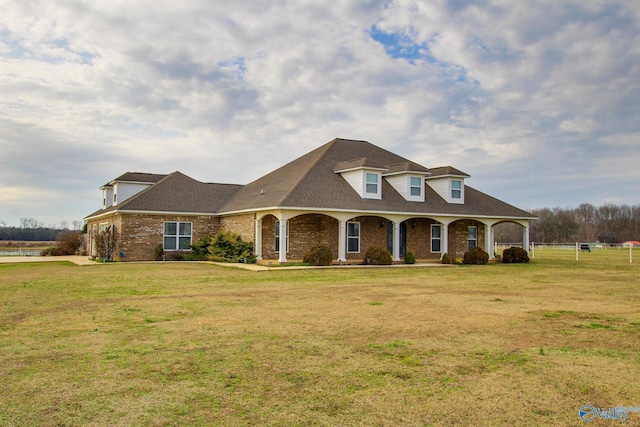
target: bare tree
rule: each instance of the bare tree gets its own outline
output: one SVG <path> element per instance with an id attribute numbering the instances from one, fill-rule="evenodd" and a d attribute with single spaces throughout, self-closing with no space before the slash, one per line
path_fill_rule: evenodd
<path id="1" fill-rule="evenodd" d="M 45 225 L 43 223 L 39 221 L 34 218 L 30 218 L 22 217 L 24 218 L 20 218 L 20 227 L 24 229 L 34 229 L 41 228 Z"/>
<path id="2" fill-rule="evenodd" d="M 93 237 L 96 244 L 96 249 L 98 258 L 102 258 L 104 260 L 113 260 L 118 244 L 119 236 L 115 229 L 115 225 L 111 225 L 103 230 L 94 232 Z"/>

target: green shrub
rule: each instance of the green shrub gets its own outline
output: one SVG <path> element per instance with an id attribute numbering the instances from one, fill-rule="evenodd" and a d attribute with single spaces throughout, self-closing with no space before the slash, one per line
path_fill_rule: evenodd
<path id="1" fill-rule="evenodd" d="M 226 231 L 220 231 L 214 236 L 207 235 L 190 246 L 192 250 L 187 259 L 200 260 L 209 260 L 218 262 L 243 263 L 256 263 L 256 257 L 252 254 L 253 246 L 253 242 L 244 242 L 239 234 Z"/>
<path id="2" fill-rule="evenodd" d="M 404 258 L 404 262 L 407 264 L 414 264 L 416 263 L 416 259 L 414 255 L 411 251 L 408 251 L 405 256 Z"/>
<path id="3" fill-rule="evenodd" d="M 316 266 L 326 266 L 331 265 L 333 259 L 333 255 L 331 250 L 328 246 L 324 245 L 316 245 L 310 249 L 306 252 L 303 258 L 303 262 Z"/>
<path id="4" fill-rule="evenodd" d="M 518 247 L 511 247 L 503 251 L 502 260 L 503 263 L 528 263 L 529 259 L 528 255 L 525 249 Z"/>
<path id="5" fill-rule="evenodd" d="M 370 248 L 365 252 L 364 259 L 364 263 L 372 265 L 391 265 L 393 261 L 392 257 L 388 250 L 384 248 L 375 246 Z"/>
<path id="6" fill-rule="evenodd" d="M 164 254 L 163 245 L 161 244 L 159 244 L 155 247 L 154 252 L 154 260 L 156 261 L 160 261 L 164 260 L 163 256 Z"/>
<path id="7" fill-rule="evenodd" d="M 60 252 L 58 247 L 54 246 L 50 246 L 42 250 L 40 253 L 41 256 L 58 256 L 62 255 Z"/>
<path id="8" fill-rule="evenodd" d="M 464 254 L 463 259 L 463 264 L 482 265 L 487 264 L 489 259 L 488 253 L 478 246 L 476 246 L 469 251 Z"/>
<path id="9" fill-rule="evenodd" d="M 451 264 L 452 262 L 452 260 L 451 259 L 447 253 L 444 253 L 442 256 L 441 263 L 444 264 Z"/>

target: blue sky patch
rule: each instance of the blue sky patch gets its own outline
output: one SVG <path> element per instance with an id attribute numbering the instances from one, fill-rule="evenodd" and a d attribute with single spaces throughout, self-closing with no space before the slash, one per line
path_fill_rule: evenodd
<path id="1" fill-rule="evenodd" d="M 386 53 L 394 59 L 402 58 L 408 60 L 411 64 L 416 60 L 426 60 L 430 62 L 438 62 L 432 55 L 427 43 L 417 43 L 405 33 L 397 32 L 386 32 L 373 25 L 368 32 L 372 39 L 383 45 Z"/>

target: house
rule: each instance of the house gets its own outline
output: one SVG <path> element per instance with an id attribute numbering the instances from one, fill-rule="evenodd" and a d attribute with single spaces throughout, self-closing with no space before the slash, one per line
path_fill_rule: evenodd
<path id="1" fill-rule="evenodd" d="M 524 247 L 528 249 L 529 221 L 536 218 L 530 214 L 466 185 L 469 175 L 450 166 L 427 168 L 366 141 L 335 139 L 246 185 L 203 183 L 177 172 L 165 175 L 128 172 L 102 186 L 102 208 L 87 216 L 90 255 L 96 255 L 95 232 L 111 227 L 119 234 L 119 260 L 152 260 L 156 246 L 163 244 L 164 252 L 188 250 L 190 244 L 207 234 L 214 234 L 221 229 L 238 233 L 244 240 L 254 242 L 257 259 L 282 262 L 300 260 L 308 249 L 317 244 L 328 244 L 338 262 L 361 260 L 369 246 L 387 247 L 395 260 L 400 261 L 409 250 L 419 259 L 439 259 L 446 253 L 453 257 L 460 257 L 473 246 L 480 246 L 493 256 L 493 227 L 500 222 L 513 222 L 522 226 Z"/>

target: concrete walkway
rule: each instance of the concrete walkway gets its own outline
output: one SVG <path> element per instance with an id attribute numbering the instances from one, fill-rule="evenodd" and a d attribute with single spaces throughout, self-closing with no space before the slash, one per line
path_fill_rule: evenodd
<path id="1" fill-rule="evenodd" d="M 271 267 L 266 265 L 256 264 L 232 263 L 223 263 L 202 261 L 202 263 L 212 264 L 223 267 L 227 267 L 243 269 L 256 272 L 271 271 L 282 271 L 312 269 L 330 269 L 359 268 L 405 268 L 428 267 L 451 267 L 454 265 L 448 265 L 437 263 L 398 264 L 377 266 L 356 264 L 352 265 L 311 266 Z M 105 265 L 102 263 L 93 261 L 87 256 L 0 256 L 0 264 L 40 262 L 53 262 L 68 261 L 80 266 L 93 265 Z M 150 263 L 162 263 L 162 261 L 143 261 Z M 175 261 L 181 263 L 186 261 Z"/>
<path id="2" fill-rule="evenodd" d="M 0 256 L 0 264 L 17 263 L 42 262 L 55 262 L 66 261 L 71 262 L 78 265 L 96 265 L 100 263 L 92 261 L 86 256 Z"/>
<path id="3" fill-rule="evenodd" d="M 338 264 L 327 266 L 296 266 L 286 267 L 288 266 L 270 267 L 265 265 L 259 264 L 229 263 L 224 263 L 210 262 L 213 264 L 223 267 L 230 267 L 244 269 L 257 272 L 268 271 L 284 271 L 297 270 L 320 269 L 334 269 L 357 268 L 406 268 L 429 267 L 453 267 L 456 265 L 452 265 L 437 263 L 427 263 L 405 264 L 379 265 L 346 264 Z"/>

